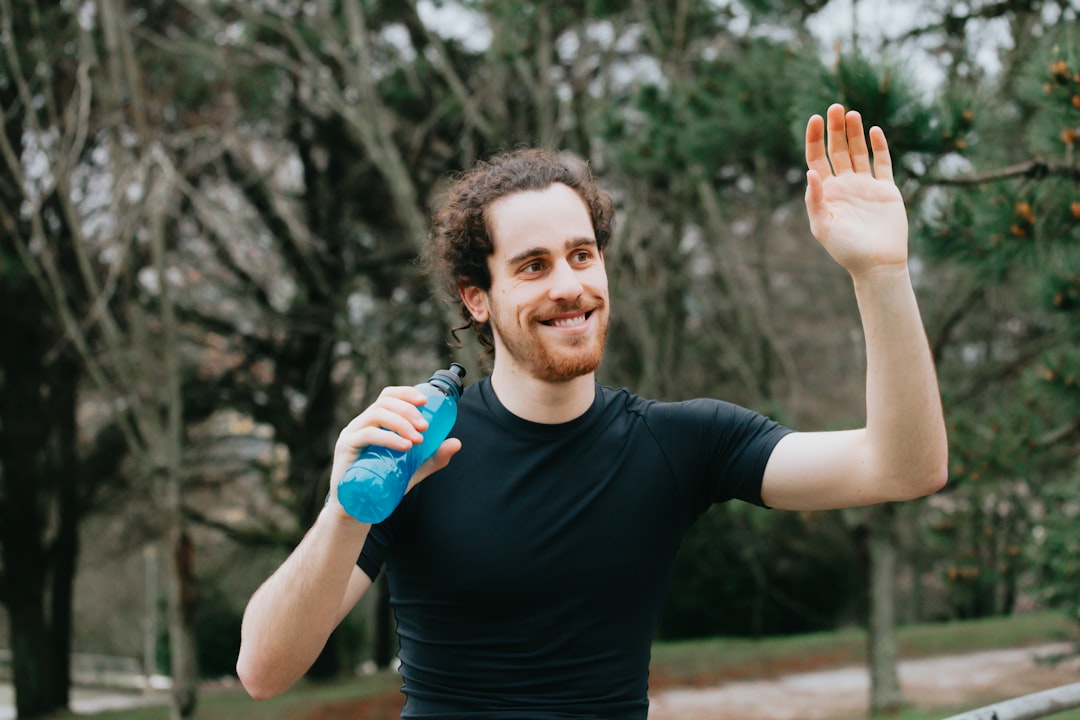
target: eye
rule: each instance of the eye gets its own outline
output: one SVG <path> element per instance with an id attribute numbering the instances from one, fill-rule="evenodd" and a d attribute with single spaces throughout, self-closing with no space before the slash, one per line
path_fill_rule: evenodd
<path id="1" fill-rule="evenodd" d="M 575 262 L 580 263 L 586 263 L 590 261 L 592 257 L 592 253 L 587 250 L 579 250 L 574 254 L 573 258 Z"/>
<path id="2" fill-rule="evenodd" d="M 543 270 L 544 266 L 543 262 L 539 260 L 532 260 L 521 267 L 521 272 L 529 274 L 533 274 L 541 272 Z"/>

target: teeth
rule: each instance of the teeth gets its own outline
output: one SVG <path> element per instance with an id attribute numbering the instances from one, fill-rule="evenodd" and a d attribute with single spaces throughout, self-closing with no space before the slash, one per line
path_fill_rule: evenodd
<path id="1" fill-rule="evenodd" d="M 555 327 L 573 327 L 582 324 L 587 320 L 584 314 L 570 318 L 559 319 L 551 321 L 551 325 Z"/>

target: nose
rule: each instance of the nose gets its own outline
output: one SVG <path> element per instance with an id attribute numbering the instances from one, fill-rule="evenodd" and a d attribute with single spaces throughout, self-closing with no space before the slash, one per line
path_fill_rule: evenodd
<path id="1" fill-rule="evenodd" d="M 551 274 L 551 286 L 549 292 L 550 299 L 563 301 L 575 300 L 583 294 L 583 286 L 577 271 L 565 260 L 557 263 Z"/>

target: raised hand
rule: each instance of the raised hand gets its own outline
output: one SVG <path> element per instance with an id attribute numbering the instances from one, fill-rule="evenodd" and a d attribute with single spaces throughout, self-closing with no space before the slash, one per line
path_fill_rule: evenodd
<path id="1" fill-rule="evenodd" d="M 877 126 L 870 128 L 868 148 L 861 117 L 857 111 L 845 112 L 843 105 L 835 104 L 828 108 L 826 120 L 817 114 L 810 118 L 806 131 L 807 188 L 805 198 L 812 233 L 836 261 L 855 276 L 879 269 L 906 269 L 908 240 L 908 223 L 902 196 L 893 179 L 892 164 L 884 132 Z"/>

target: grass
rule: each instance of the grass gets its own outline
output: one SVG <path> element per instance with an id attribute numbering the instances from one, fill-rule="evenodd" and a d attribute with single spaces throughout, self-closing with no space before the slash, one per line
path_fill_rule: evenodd
<path id="1" fill-rule="evenodd" d="M 723 638 L 655 644 L 653 651 L 652 674 L 673 682 L 696 684 L 712 678 L 743 679 L 772 676 L 782 672 L 795 672 L 862 663 L 866 662 L 866 634 L 861 628 L 838 631 L 754 640 Z M 897 632 L 899 656 L 906 659 L 1030 645 L 1079 638 L 1077 631 L 1064 616 L 1054 612 L 1037 612 L 1008 617 L 903 626 Z"/>
<path id="2" fill-rule="evenodd" d="M 654 645 L 650 684 L 654 686 L 677 684 L 700 685 L 723 679 L 750 678 L 863 663 L 865 659 L 865 633 L 853 629 L 834 632 L 755 640 L 722 638 L 679 642 L 661 642 Z M 253 717 L 262 720 L 378 720 L 395 717 L 401 701 L 398 676 L 388 671 L 370 677 L 349 679 L 323 684 L 303 683 L 276 699 L 255 703 L 239 689 L 207 689 L 200 694 L 198 720 L 236 720 Z M 983 620 L 907 626 L 898 631 L 900 654 L 905 659 L 1038 644 L 1078 638 L 1077 631 L 1062 615 L 1047 612 Z M 96 714 L 97 720 L 168 720 L 168 710 L 160 706 Z M 889 720 L 936 720 L 974 708 L 967 706 L 931 712 L 910 710 L 891 716 Z M 1053 716 L 1055 720 L 1080 720 L 1080 709 Z M 61 714 L 55 720 L 67 720 L 81 716 Z"/>
<path id="3" fill-rule="evenodd" d="M 197 717 L 201 720 L 298 720 L 311 717 L 338 718 L 337 707 L 350 707 L 369 699 L 393 697 L 396 707 L 400 707 L 400 679 L 394 672 L 384 671 L 371 676 L 345 679 L 324 683 L 302 682 L 286 693 L 273 699 L 256 702 L 239 688 L 211 688 L 200 691 Z M 106 711 L 92 714 L 94 720 L 168 720 L 169 714 L 167 707 L 156 705 L 116 711 Z M 88 716 L 74 713 L 60 713 L 51 720 L 72 720 Z M 340 717 L 355 720 L 366 717 L 341 713 Z"/>

